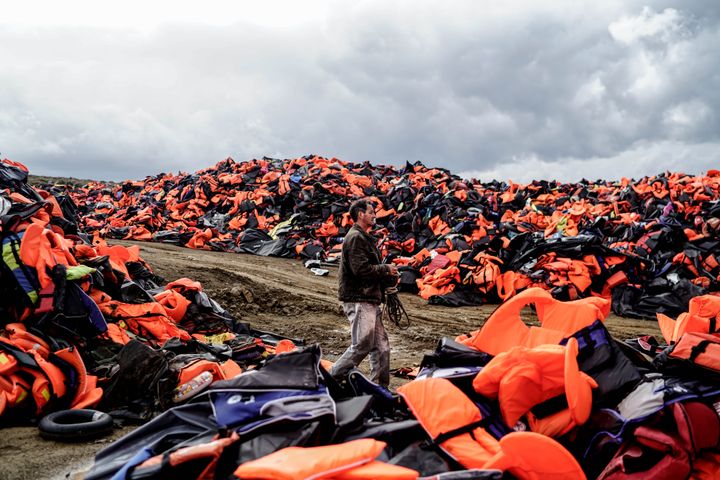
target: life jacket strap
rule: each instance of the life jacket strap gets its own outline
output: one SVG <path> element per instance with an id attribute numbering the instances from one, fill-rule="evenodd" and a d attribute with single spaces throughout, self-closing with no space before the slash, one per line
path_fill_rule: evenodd
<path id="1" fill-rule="evenodd" d="M 689 360 L 694 362 L 700 354 L 704 353 L 707 348 L 712 342 L 708 340 L 703 340 L 696 345 L 691 348 L 691 352 Z"/>
<path id="2" fill-rule="evenodd" d="M 545 418 L 561 411 L 565 410 L 569 407 L 565 393 L 555 396 L 536 405 L 530 410 L 537 419 Z"/>
<path id="3" fill-rule="evenodd" d="M 431 441 L 426 441 L 421 444 L 421 447 L 427 449 L 437 447 L 441 444 L 450 439 L 463 434 L 470 433 L 472 436 L 472 432 L 477 428 L 486 428 L 489 423 L 489 418 L 482 418 L 482 419 L 460 427 L 451 430 L 440 434 Z"/>

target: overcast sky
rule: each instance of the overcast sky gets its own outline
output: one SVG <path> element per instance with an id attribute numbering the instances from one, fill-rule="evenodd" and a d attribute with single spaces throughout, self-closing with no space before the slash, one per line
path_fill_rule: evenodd
<path id="1" fill-rule="evenodd" d="M 399 165 L 416 160 L 486 181 L 639 177 L 673 169 L 695 174 L 720 166 L 720 4 L 717 0 L 664 2 L 608 1 L 308 1 L 275 2 L 126 0 L 122 2 L 26 0 L 3 6 L 0 16 L 0 155 L 29 165 L 31 173 L 115 180 L 140 178 L 162 172 L 196 171 L 230 156 L 239 161 L 265 156 L 291 158 L 311 153 L 348 160 Z"/>

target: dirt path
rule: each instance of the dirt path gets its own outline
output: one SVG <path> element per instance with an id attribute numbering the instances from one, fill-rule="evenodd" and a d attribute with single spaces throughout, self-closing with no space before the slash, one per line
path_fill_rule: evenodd
<path id="1" fill-rule="evenodd" d="M 337 269 L 330 267 L 330 275 L 323 277 L 315 276 L 298 261 L 294 260 L 182 249 L 162 244 L 139 243 L 142 257 L 168 282 L 184 276 L 200 281 L 208 293 L 238 318 L 259 329 L 273 331 L 294 337 L 302 338 L 311 343 L 320 343 L 326 356 L 331 359 L 343 351 L 349 340 L 349 326 L 340 308 L 337 298 Z M 479 328 L 497 305 L 452 308 L 430 305 L 417 295 L 401 294 L 401 300 L 411 319 L 410 329 L 400 331 L 392 325 L 387 326 L 392 347 L 392 368 L 418 364 L 425 352 L 433 349 L 442 336 L 454 336 Z M 660 335 L 656 322 L 623 318 L 611 314 L 605 322 L 613 336 L 622 339 L 647 334 Z M 253 303 L 248 303 L 241 292 L 247 290 L 252 291 Z M 138 242 L 121 242 L 127 246 Z"/>
<path id="2" fill-rule="evenodd" d="M 298 261 L 294 260 L 185 249 L 163 244 L 132 242 L 113 242 L 126 245 L 139 244 L 143 258 L 168 282 L 184 277 L 200 281 L 209 295 L 239 319 L 257 329 L 274 332 L 320 344 L 326 357 L 333 361 L 349 344 L 349 327 L 336 298 L 337 271 L 331 267 L 327 277 L 315 276 Z M 34 427 L 3 428 L 0 438 L 0 479 L 47 479 L 81 478 L 80 472 L 89 467 L 95 454 L 115 439 L 131 430 L 126 428 L 110 437 L 87 444 L 75 445 L 61 444 L 40 439 Z M 451 308 L 428 305 L 426 301 L 414 295 L 401 294 L 401 299 L 411 319 L 411 327 L 403 331 L 387 324 L 392 349 L 391 368 L 417 366 L 425 353 L 434 349 L 441 336 L 453 336 L 479 328 L 496 306 Z M 605 321 L 611 333 L 618 339 L 637 337 L 642 334 L 660 335 L 656 322 L 628 319 L 612 315 Z M 399 385 L 403 380 L 392 378 L 391 387 Z M 528 321 L 533 318 L 528 311 Z"/>

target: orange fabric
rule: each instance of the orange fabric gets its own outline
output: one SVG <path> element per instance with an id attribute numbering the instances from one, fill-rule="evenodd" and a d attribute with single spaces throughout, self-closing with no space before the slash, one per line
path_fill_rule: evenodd
<path id="1" fill-rule="evenodd" d="M 213 381 L 228 379 L 233 378 L 243 372 L 237 363 L 230 359 L 221 364 L 206 360 L 200 360 L 190 364 L 181 369 L 178 381 L 178 384 L 181 385 L 188 382 L 203 372 L 208 371 L 213 374 Z"/>
<path id="2" fill-rule="evenodd" d="M 405 400 L 413 414 L 433 440 L 441 434 L 483 419 L 481 413 L 472 401 L 459 389 L 446 379 L 438 378 L 428 378 L 413 381 L 399 387 L 397 391 Z M 470 433 L 460 434 L 445 441 L 440 445 L 444 450 L 466 468 L 483 468 L 500 450 L 497 440 L 479 426 Z"/>
<path id="3" fill-rule="evenodd" d="M 20 253 L 20 257 L 23 263 L 36 269 L 40 284 L 43 288 L 51 285 L 52 281 L 48 273 L 55 265 L 60 264 L 68 266 L 73 266 L 78 264 L 68 248 L 73 244 L 61 236 L 48 229 L 36 224 L 31 224 L 25 231 L 21 244 Z"/>
<path id="4" fill-rule="evenodd" d="M 596 320 L 604 320 L 609 312 L 610 302 L 604 299 L 593 297 L 567 302 L 555 300 L 550 293 L 540 288 L 532 287 L 518 294 L 502 304 L 488 319 L 481 329 L 473 332 L 469 338 L 458 338 L 460 342 L 494 356 L 516 346 L 532 347 L 544 344 L 558 344 L 562 339 L 591 324 Z M 534 304 L 542 327 L 528 326 L 520 318 L 520 310 L 530 304 Z"/>
<path id="5" fill-rule="evenodd" d="M 33 334 L 27 331 L 25 325 L 21 323 L 8 323 L 5 328 L 12 343 L 26 352 L 37 352 L 41 354 L 43 358 L 47 358 L 50 352 L 50 347 L 45 341 Z"/>
<path id="6" fill-rule="evenodd" d="M 680 338 L 670 354 L 671 357 L 683 359 L 688 359 L 694 357 L 693 363 L 720 372 L 720 335 L 714 335 L 701 333 L 689 332 Z M 700 354 L 693 355 L 693 349 L 702 342 L 709 342 Z"/>
<path id="7" fill-rule="evenodd" d="M 198 230 L 193 236 L 186 244 L 187 248 L 197 249 L 210 250 L 210 248 L 207 244 L 213 237 L 213 232 L 210 228 L 202 230 Z"/>
<path id="8" fill-rule="evenodd" d="M 107 332 L 104 335 L 111 340 L 116 343 L 124 345 L 130 342 L 130 339 L 126 331 L 117 325 L 113 323 L 109 323 Z"/>
<path id="9" fill-rule="evenodd" d="M 339 228 L 335 225 L 334 220 L 334 216 L 331 214 L 328 218 L 315 232 L 317 237 L 331 237 L 339 235 Z"/>
<path id="10" fill-rule="evenodd" d="M 295 344 L 291 340 L 285 339 L 281 339 L 277 344 L 275 348 L 275 354 L 286 353 L 295 350 L 296 348 Z"/>
<path id="11" fill-rule="evenodd" d="M 688 312 L 683 313 L 675 320 L 663 314 L 657 313 L 658 324 L 662 334 L 668 344 L 676 342 L 685 332 L 711 333 L 720 331 L 720 297 L 713 295 L 703 295 L 692 298 L 689 303 Z M 711 320 L 715 319 L 716 327 L 713 332 L 710 332 Z"/>
<path id="12" fill-rule="evenodd" d="M 3 402 L 7 405 L 8 403 L 15 404 L 19 403 L 24 400 L 24 395 L 29 391 L 32 395 L 36 406 L 35 415 L 40 415 L 53 397 L 54 391 L 48 376 L 48 373 L 54 374 L 56 372 L 46 372 L 40 364 L 39 369 L 31 368 L 20 368 L 16 370 L 0 385 L 0 389 L 5 391 Z M 34 354 L 32 349 L 28 350 L 17 344 L 13 341 L 0 335 L 0 342 L 12 344 L 34 357 L 36 361 L 43 358 L 38 354 Z M 16 373 L 23 372 L 29 383 L 22 382 Z M 65 380 L 63 375 L 61 378 L 53 378 L 52 383 Z"/>
<path id="13" fill-rule="evenodd" d="M 486 468 L 493 469 L 507 470 L 517 478 L 525 480 L 585 480 L 586 476 L 576 459 L 560 444 L 551 438 L 543 435 L 531 432 L 515 432 L 501 438 L 499 442 L 501 453 L 496 456 L 487 464 Z"/>
<path id="14" fill-rule="evenodd" d="M 14 374 L 12 374 L 5 376 L 0 376 L 0 414 L 2 414 L 3 410 L 8 407 L 15 407 L 24 403 L 30 397 L 31 387 L 27 382 L 27 381 Z"/>
<path id="15" fill-rule="evenodd" d="M 341 473 L 332 476 L 332 480 L 365 480 L 369 479 L 378 480 L 413 480 L 419 477 L 418 472 L 408 468 L 396 465 L 389 464 L 378 461 L 374 461 Z"/>
<path id="16" fill-rule="evenodd" d="M 83 244 L 77 244 L 73 246 L 73 252 L 76 259 L 83 259 L 88 258 L 86 259 L 97 257 L 98 255 L 95 249 L 91 246 Z"/>
<path id="17" fill-rule="evenodd" d="M 577 363 L 578 342 L 572 337 L 566 346 L 554 345 L 542 345 L 534 348 L 518 347 L 513 348 L 496 356 L 481 370 L 473 381 L 473 388 L 483 396 L 498 399 L 503 418 L 507 425 L 514 426 L 523 415 L 527 415 L 532 430 L 547 436 L 561 436 L 573 428 L 586 422 L 589 417 L 592 404 L 592 388 L 597 387 L 596 381 L 579 370 Z M 562 394 L 566 396 L 568 403 L 567 413 L 560 412 L 539 420 L 529 411 L 534 406 Z"/>
<path id="18" fill-rule="evenodd" d="M 26 173 L 30 173 L 29 172 L 28 168 L 22 163 L 5 158 L 0 161 L 3 163 L 12 166 L 16 167 L 22 170 Z"/>
<path id="19" fill-rule="evenodd" d="M 65 384 L 66 380 L 65 376 L 59 368 L 45 359 L 38 351 L 29 351 L 25 350 L 33 356 L 36 362 L 47 378 L 52 388 L 54 395 L 58 398 L 64 397 L 66 393 L 66 388 Z"/>
<path id="20" fill-rule="evenodd" d="M 181 321 L 185 315 L 188 307 L 191 302 L 180 293 L 174 290 L 164 290 L 153 297 L 165 308 L 167 316 L 169 317 L 177 323 Z"/>
<path id="21" fill-rule="evenodd" d="M 202 292 L 203 288 L 200 282 L 191 280 L 191 279 L 184 277 L 167 284 L 165 288 L 167 290 L 174 289 L 180 292 L 189 291 L 193 291 Z"/>
<path id="22" fill-rule="evenodd" d="M 387 444 L 371 439 L 360 439 L 340 444 L 306 448 L 298 447 L 287 447 L 261 458 L 240 465 L 234 472 L 235 477 L 242 479 L 293 480 L 331 478 L 344 472 L 371 462 L 382 452 Z"/>
<path id="23" fill-rule="evenodd" d="M 165 308 L 160 304 L 156 302 L 140 304 L 128 304 L 112 300 L 102 303 L 98 303 L 100 310 L 106 317 L 118 320 L 122 320 L 133 333 L 145 336 L 149 334 L 151 338 L 163 343 L 171 338 L 176 337 L 186 341 L 191 338 L 188 332 L 177 327 L 171 319 L 167 317 Z"/>
<path id="24" fill-rule="evenodd" d="M 436 216 L 431 218 L 428 223 L 428 227 L 432 230 L 434 234 L 438 236 L 447 234 L 451 231 L 450 227 L 439 217 L 441 216 Z"/>
<path id="25" fill-rule="evenodd" d="M 422 278 L 416 280 L 419 290 L 419 295 L 426 300 L 430 298 L 430 296 L 447 294 L 453 291 L 457 283 L 460 282 L 459 267 L 451 266 L 447 268 L 440 268 Z"/>
<path id="26" fill-rule="evenodd" d="M 720 453 L 711 451 L 702 452 L 702 455 L 693 462 L 693 471 L 690 477 L 691 480 L 714 480 L 720 478 Z"/>
<path id="27" fill-rule="evenodd" d="M 97 387 L 97 377 L 92 375 L 88 375 L 86 368 L 77 348 L 73 347 L 69 347 L 53 353 L 57 356 L 73 366 L 78 375 L 78 389 L 71 403 L 71 408 L 76 409 L 86 408 L 97 405 L 101 399 L 103 392 L 102 388 Z"/>
<path id="28" fill-rule="evenodd" d="M 8 375 L 12 373 L 17 370 L 18 364 L 17 359 L 12 355 L 4 351 L 0 351 L 0 375 Z"/>
<path id="29" fill-rule="evenodd" d="M 440 444 L 441 448 L 467 469 L 497 469 L 510 472 L 520 479 L 540 480 L 545 478 L 583 480 L 585 476 L 576 460 L 564 447 L 551 438 L 533 432 L 513 432 L 502 438 L 499 442 L 482 428 L 476 428 L 471 433 L 463 433 L 450 438 Z M 398 388 L 398 392 L 405 400 L 413 414 L 431 438 L 435 439 L 440 435 L 481 420 L 482 416 L 473 402 L 458 388 L 447 379 L 437 378 L 429 378 L 410 382 Z"/>
<path id="30" fill-rule="evenodd" d="M 213 440 L 206 443 L 180 448 L 169 453 L 168 455 L 162 454 L 154 456 L 143 462 L 135 468 L 137 472 L 141 472 L 146 468 L 153 468 L 159 465 L 165 460 L 173 467 L 194 461 L 205 461 L 206 465 L 202 471 L 193 477 L 199 480 L 210 480 L 215 478 L 215 470 L 218 461 L 222 453 L 227 447 L 239 440 L 238 434 L 233 432 L 230 436 Z"/>
<path id="31" fill-rule="evenodd" d="M 128 277 L 130 277 L 129 273 L 124 264 L 128 262 L 135 262 L 140 261 L 139 246 L 132 246 L 126 247 L 119 245 L 107 246 L 103 241 L 103 244 L 96 245 L 96 249 L 99 255 L 108 255 L 110 263 L 113 268 L 123 273 Z"/>

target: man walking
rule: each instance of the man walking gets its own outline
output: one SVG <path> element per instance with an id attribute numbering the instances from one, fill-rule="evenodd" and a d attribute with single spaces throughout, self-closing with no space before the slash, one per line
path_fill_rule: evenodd
<path id="1" fill-rule="evenodd" d="M 339 270 L 339 298 L 343 303 L 343 309 L 351 324 L 351 344 L 333 366 L 331 374 L 334 378 L 343 379 L 350 370 L 358 365 L 370 353 L 371 380 L 387 389 L 389 383 L 390 347 L 388 337 L 382 322 L 381 305 L 383 298 L 383 286 L 395 285 L 399 272 L 395 265 L 380 264 L 380 254 L 376 246 L 376 241 L 369 233 L 375 224 L 376 216 L 374 206 L 369 200 L 361 199 L 351 204 L 349 213 L 354 223 L 344 239 Z"/>

